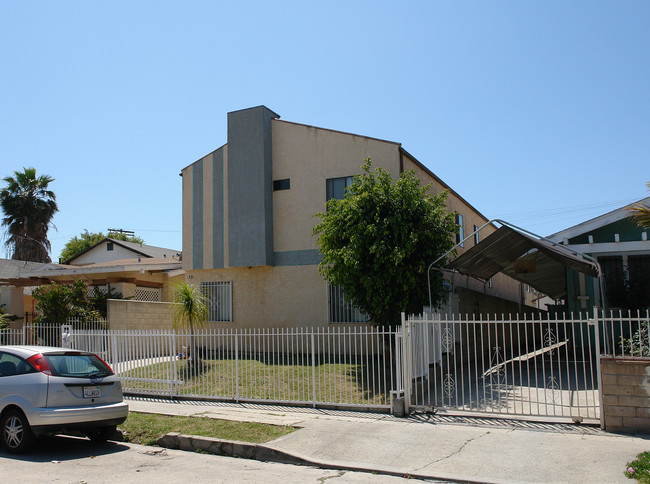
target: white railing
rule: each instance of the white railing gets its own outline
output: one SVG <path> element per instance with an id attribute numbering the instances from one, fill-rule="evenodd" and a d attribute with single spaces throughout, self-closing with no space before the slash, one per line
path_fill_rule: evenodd
<path id="1" fill-rule="evenodd" d="M 478 317 L 452 318 L 437 315 L 432 318 L 404 321 L 405 342 L 403 346 L 408 356 L 403 371 L 407 372 L 405 390 L 407 405 L 416 409 L 441 411 L 451 413 L 473 412 L 530 417 L 561 417 L 578 421 L 599 418 L 598 367 L 599 344 L 598 329 L 592 317 L 522 319 L 514 318 L 491 319 Z"/>
<path id="2" fill-rule="evenodd" d="M 23 325 L 21 329 L 8 329 L 0 332 L 0 344 L 25 345 L 58 346 L 56 347 L 65 346 L 66 333 L 61 325 L 45 323 L 31 323 Z M 68 318 L 67 325 L 76 330 L 82 329 L 89 330 L 101 330 L 106 329 L 108 325 L 107 321 L 102 319 L 84 320 L 76 318 Z"/>
<path id="3" fill-rule="evenodd" d="M 596 315 L 603 327 L 602 337 L 603 343 L 602 353 L 613 358 L 622 358 L 631 359 L 650 358 L 650 310 L 642 311 L 633 311 L 614 310 L 610 311 L 596 311 Z"/>
<path id="4" fill-rule="evenodd" d="M 12 329 L 11 328 L 0 331 L 0 345 L 20 345 L 24 344 L 24 333 L 22 329 Z"/>
<path id="5" fill-rule="evenodd" d="M 237 401 L 286 403 L 316 406 L 356 407 L 390 409 L 390 393 L 397 388 L 394 350 L 395 330 L 366 327 L 336 327 L 330 328 L 251 329 L 210 329 L 197 331 L 193 334 L 168 330 L 96 331 L 74 330 L 68 342 L 71 348 L 95 352 L 108 362 L 120 378 L 125 393 Z"/>

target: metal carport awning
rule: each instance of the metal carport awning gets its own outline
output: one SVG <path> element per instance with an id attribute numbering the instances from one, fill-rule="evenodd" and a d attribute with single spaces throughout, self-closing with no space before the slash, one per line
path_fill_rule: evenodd
<path id="1" fill-rule="evenodd" d="M 530 286 L 555 299 L 564 299 L 567 294 L 566 269 L 572 269 L 598 279 L 601 273 L 599 265 L 593 258 L 573 251 L 563 246 L 529 233 L 500 220 L 492 220 L 482 227 L 478 231 L 495 222 L 501 224 L 500 228 L 470 249 L 444 266 L 443 269 L 486 280 L 500 272 Z M 472 234 L 464 240 L 471 238 Z"/>

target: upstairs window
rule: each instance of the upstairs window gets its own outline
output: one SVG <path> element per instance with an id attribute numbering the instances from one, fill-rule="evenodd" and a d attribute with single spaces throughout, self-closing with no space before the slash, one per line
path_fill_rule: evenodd
<path id="1" fill-rule="evenodd" d="M 345 195 L 345 189 L 352 184 L 353 177 L 349 175 L 348 177 L 344 177 L 328 179 L 326 181 L 326 200 L 328 201 L 331 199 L 344 199 Z"/>
<path id="2" fill-rule="evenodd" d="M 106 246 L 106 250 L 109 251 L 113 251 L 114 246 L 112 242 L 108 242 Z"/>
<path id="3" fill-rule="evenodd" d="M 474 225 L 474 241 L 475 245 L 478 245 L 479 243 L 479 234 L 478 229 L 480 228 L 476 225 Z"/>
<path id="4" fill-rule="evenodd" d="M 464 243 L 462 243 L 464 237 L 465 239 L 464 234 L 463 216 L 457 213 L 455 217 L 455 220 L 458 226 L 458 230 L 456 238 L 456 243 L 461 245 L 460 246 L 460 247 L 464 247 Z"/>

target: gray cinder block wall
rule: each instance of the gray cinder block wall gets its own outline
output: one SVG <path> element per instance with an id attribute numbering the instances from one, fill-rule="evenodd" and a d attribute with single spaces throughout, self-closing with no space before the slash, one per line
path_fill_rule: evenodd
<path id="1" fill-rule="evenodd" d="M 601 357 L 601 381 L 605 430 L 613 432 L 640 433 L 650 433 L 650 359 L 626 359 L 606 357 Z"/>

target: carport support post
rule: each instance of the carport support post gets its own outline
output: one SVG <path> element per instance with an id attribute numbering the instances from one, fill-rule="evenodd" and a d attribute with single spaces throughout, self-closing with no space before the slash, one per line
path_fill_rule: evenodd
<path id="1" fill-rule="evenodd" d="M 595 337 L 596 343 L 596 355 L 597 377 L 598 392 L 599 400 L 600 422 L 601 429 L 605 429 L 603 401 L 602 379 L 601 370 L 601 357 L 600 334 L 599 309 L 596 305 L 594 309 Z"/>
<path id="2" fill-rule="evenodd" d="M 315 367 L 316 367 L 315 354 L 314 328 L 311 328 L 311 349 L 312 371 L 312 392 L 313 408 L 316 408 L 316 374 Z"/>
<path id="3" fill-rule="evenodd" d="M 235 330 L 235 341 L 234 339 L 235 347 L 235 377 L 236 385 L 235 383 L 236 393 L 235 397 L 238 404 L 239 402 L 239 364 L 239 351 L 238 338 L 239 330 Z"/>
<path id="4" fill-rule="evenodd" d="M 170 398 L 174 398 L 176 391 L 176 383 L 179 379 L 178 375 L 177 364 L 178 356 L 176 344 L 176 333 L 173 329 L 169 334 L 171 342 L 172 350 L 172 362 L 171 369 L 172 373 L 170 376 Z"/>
<path id="5" fill-rule="evenodd" d="M 410 412 L 411 396 L 411 380 L 410 369 L 411 371 L 410 358 L 409 337 L 405 313 L 401 312 L 402 332 L 402 363 L 404 394 L 404 411 L 407 416 Z"/>

